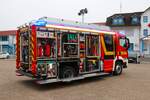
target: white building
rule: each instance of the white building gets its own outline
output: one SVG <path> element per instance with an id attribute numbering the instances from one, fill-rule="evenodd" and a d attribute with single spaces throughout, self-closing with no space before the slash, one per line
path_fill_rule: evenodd
<path id="1" fill-rule="evenodd" d="M 107 26 L 105 22 L 95 22 L 97 23 L 93 23 L 91 24 L 95 24 L 99 26 L 101 30 L 108 31 L 110 31 L 112 29 L 108 26 Z"/>
<path id="2" fill-rule="evenodd" d="M 140 43 L 140 51 L 142 55 L 143 53 L 145 57 L 146 56 L 150 57 L 150 25 L 149 27 L 150 21 L 150 6 L 149 8 L 145 10 L 143 14 L 141 16 L 141 28 Z"/>
<path id="3" fill-rule="evenodd" d="M 0 52 L 8 52 L 10 54 L 15 54 L 16 49 L 15 51 L 16 47 L 16 30 L 7 30 L 5 31 L 0 31 Z"/>
<path id="4" fill-rule="evenodd" d="M 135 51 L 139 52 L 140 50 L 140 40 L 139 42 L 141 25 L 140 23 L 141 15 L 144 12 L 135 12 L 133 13 L 123 13 L 115 14 L 107 18 L 106 24 L 111 27 L 111 29 L 120 33 L 124 34 L 129 38 L 130 42 L 130 46 L 129 50 L 131 51 Z"/>

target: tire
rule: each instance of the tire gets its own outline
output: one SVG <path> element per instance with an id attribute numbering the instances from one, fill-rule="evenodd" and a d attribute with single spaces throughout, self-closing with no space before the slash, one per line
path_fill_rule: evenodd
<path id="1" fill-rule="evenodd" d="M 115 75 L 121 75 L 122 73 L 123 67 L 122 63 L 118 62 L 117 62 L 115 67 L 114 74 Z"/>
<path id="2" fill-rule="evenodd" d="M 75 76 L 75 72 L 74 68 L 68 66 L 64 66 L 64 68 L 62 68 L 61 77 L 61 78 L 65 79 L 69 78 L 73 78 Z"/>

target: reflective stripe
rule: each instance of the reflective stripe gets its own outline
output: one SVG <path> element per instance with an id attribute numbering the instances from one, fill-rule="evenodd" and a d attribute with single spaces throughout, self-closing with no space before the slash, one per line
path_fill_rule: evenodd
<path id="1" fill-rule="evenodd" d="M 115 32 L 102 31 L 90 29 L 81 28 L 71 27 L 64 26 L 52 25 L 46 25 L 46 27 L 55 28 L 61 29 L 64 30 L 72 30 L 84 32 L 89 32 L 100 33 L 111 34 L 115 34 Z"/>

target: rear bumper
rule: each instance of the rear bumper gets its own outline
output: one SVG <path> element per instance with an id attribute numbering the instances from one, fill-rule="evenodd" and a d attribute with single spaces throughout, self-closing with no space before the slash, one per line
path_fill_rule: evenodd
<path id="1" fill-rule="evenodd" d="M 25 72 L 21 70 L 16 70 L 16 73 L 20 73 L 19 74 L 34 78 L 34 81 L 38 84 L 45 84 L 59 82 L 71 82 L 72 81 L 84 79 L 89 77 L 100 76 L 105 76 L 111 74 L 109 73 L 103 73 L 105 72 L 98 73 L 94 73 L 86 74 L 76 77 L 65 79 L 54 78 L 48 79 L 43 80 L 45 79 L 39 79 L 35 78 L 32 74 Z"/>

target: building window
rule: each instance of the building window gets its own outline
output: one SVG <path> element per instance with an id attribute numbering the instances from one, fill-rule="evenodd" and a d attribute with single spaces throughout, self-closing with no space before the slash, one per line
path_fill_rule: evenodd
<path id="1" fill-rule="evenodd" d="M 124 24 L 123 18 L 120 18 L 119 17 L 118 22 L 120 25 Z"/>
<path id="2" fill-rule="evenodd" d="M 8 41 L 8 36 L 2 36 L 2 41 Z"/>
<path id="3" fill-rule="evenodd" d="M 146 36 L 148 36 L 148 29 L 144 29 L 143 31 L 143 35 Z"/>
<path id="4" fill-rule="evenodd" d="M 113 23 L 111 24 L 116 25 L 124 25 L 124 22 L 123 17 L 117 17 L 113 19 Z"/>
<path id="5" fill-rule="evenodd" d="M 0 39 L 0 41 L 8 41 L 8 36 L 1 36 Z"/>
<path id="6" fill-rule="evenodd" d="M 113 25 L 117 25 L 118 22 L 116 18 L 114 18 L 113 21 Z"/>
<path id="7" fill-rule="evenodd" d="M 134 16 L 133 18 L 132 16 L 132 20 L 131 23 L 134 24 L 139 24 L 139 22 L 140 22 L 138 17 Z"/>
<path id="8" fill-rule="evenodd" d="M 143 16 L 143 22 L 146 23 L 148 22 L 148 16 Z"/>

